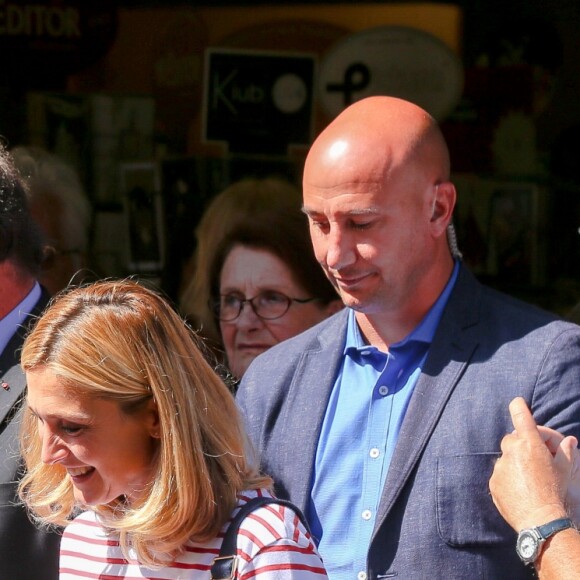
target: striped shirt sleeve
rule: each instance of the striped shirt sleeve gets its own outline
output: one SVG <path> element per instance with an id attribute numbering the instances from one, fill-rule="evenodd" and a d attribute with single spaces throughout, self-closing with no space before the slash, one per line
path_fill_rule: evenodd
<path id="1" fill-rule="evenodd" d="M 288 507 L 277 504 L 269 504 L 255 510 L 243 521 L 238 534 L 237 551 L 239 559 L 238 570 L 238 580 L 249 580 L 256 577 L 260 580 L 271 580 L 283 578 L 290 580 L 320 580 L 327 577 L 322 561 L 311 537 L 294 511 Z"/>

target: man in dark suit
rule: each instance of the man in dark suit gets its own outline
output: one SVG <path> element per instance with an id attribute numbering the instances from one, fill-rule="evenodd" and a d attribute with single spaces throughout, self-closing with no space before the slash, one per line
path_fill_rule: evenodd
<path id="1" fill-rule="evenodd" d="M 31 522 L 23 508 L 17 504 L 16 488 L 20 464 L 18 453 L 18 417 L 24 396 L 25 379 L 19 364 L 19 350 L 22 345 L 27 325 L 40 313 L 48 301 L 48 296 L 36 280 L 42 260 L 42 247 L 40 235 L 28 211 L 25 189 L 8 153 L 2 148 L 0 152 L 0 578 L 20 580 L 56 580 L 58 576 L 58 548 L 61 535 L 38 529 Z"/>
<path id="2" fill-rule="evenodd" d="M 370 96 L 348 107 L 317 137 L 306 159 L 303 183 L 304 205 L 317 258 L 347 308 L 319 325 L 267 351 L 252 363 L 242 379 L 237 399 L 266 472 L 273 476 L 279 496 L 288 497 L 306 512 L 331 580 L 392 578 L 417 580 L 470 578 L 516 579 L 533 577 L 533 567 L 523 565 L 515 551 L 516 535 L 502 519 L 489 496 L 488 483 L 504 434 L 512 429 L 507 403 L 517 396 L 525 398 L 538 422 L 568 435 L 580 436 L 580 328 L 481 285 L 461 262 L 450 224 L 456 200 L 447 147 L 437 124 L 424 110 L 402 99 Z"/>

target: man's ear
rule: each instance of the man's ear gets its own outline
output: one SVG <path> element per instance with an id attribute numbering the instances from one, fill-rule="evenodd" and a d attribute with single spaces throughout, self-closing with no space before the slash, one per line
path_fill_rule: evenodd
<path id="1" fill-rule="evenodd" d="M 433 201 L 431 220 L 435 235 L 439 236 L 445 233 L 448 225 L 451 221 L 456 200 L 456 191 L 453 183 L 447 181 L 438 184 L 435 189 L 435 193 Z"/>

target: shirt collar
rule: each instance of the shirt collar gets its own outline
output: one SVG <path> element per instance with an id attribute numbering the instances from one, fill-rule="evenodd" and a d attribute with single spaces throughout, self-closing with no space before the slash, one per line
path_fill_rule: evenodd
<path id="1" fill-rule="evenodd" d="M 455 260 L 454 267 L 451 276 L 444 289 L 436 301 L 422 320 L 404 339 L 391 345 L 390 349 L 395 349 L 400 348 L 413 341 L 422 342 L 428 344 L 432 342 L 435 332 L 458 276 L 459 268 L 459 260 Z M 363 337 L 355 318 L 355 310 L 349 309 L 348 316 L 346 341 L 343 355 L 353 351 L 359 351 L 375 349 L 366 343 Z"/>
<path id="2" fill-rule="evenodd" d="M 37 281 L 31 290 L 27 295 L 16 307 L 0 320 L 0 353 L 2 353 L 8 343 L 21 325 L 33 310 L 41 295 L 41 288 Z"/>

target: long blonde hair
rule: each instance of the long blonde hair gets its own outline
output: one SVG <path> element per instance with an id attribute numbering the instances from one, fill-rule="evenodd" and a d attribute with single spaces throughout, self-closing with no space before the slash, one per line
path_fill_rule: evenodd
<path id="1" fill-rule="evenodd" d="M 233 397 L 204 357 L 199 341 L 166 300 L 154 292 L 132 281 L 106 281 L 71 290 L 56 297 L 25 341 L 20 361 L 25 371 L 48 368 L 58 376 L 66 388 L 85 395 L 116 401 L 126 413 L 152 396 L 157 405 L 161 433 L 155 475 L 143 498 L 127 506 L 121 500 L 92 508 L 98 513 L 104 527 L 119 532 L 123 551 L 132 546 L 141 564 L 156 567 L 173 560 L 187 540 L 206 541 L 216 536 L 235 506 L 237 492 L 272 485 L 270 478 L 259 475 L 255 462 L 246 456 L 249 447 Z M 44 465 L 41 460 L 42 441 L 33 415 L 25 407 L 21 435 L 21 450 L 27 469 L 19 487 L 20 497 L 39 522 L 64 526 L 81 506 L 75 503 L 72 484 L 64 468 L 58 464 Z"/>

